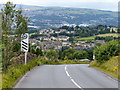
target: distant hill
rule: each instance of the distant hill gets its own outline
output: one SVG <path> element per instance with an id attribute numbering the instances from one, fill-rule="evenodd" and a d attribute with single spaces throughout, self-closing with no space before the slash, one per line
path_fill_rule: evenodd
<path id="1" fill-rule="evenodd" d="M 117 26 L 118 24 L 118 19 L 117 12 L 109 11 L 100 10 L 94 9 L 78 8 L 73 8 L 57 7 L 44 7 L 38 6 L 22 5 L 17 5 L 17 9 L 20 8 L 22 8 L 24 11 L 25 15 L 29 16 L 31 21 L 30 25 L 34 26 L 38 26 L 42 28 L 59 27 L 63 25 L 64 24 L 74 24 L 78 25 L 82 24 L 91 25 L 110 25 Z"/>

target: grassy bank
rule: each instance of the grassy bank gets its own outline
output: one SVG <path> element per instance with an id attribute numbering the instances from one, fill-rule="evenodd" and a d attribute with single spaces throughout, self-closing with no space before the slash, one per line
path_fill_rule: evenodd
<path id="1" fill-rule="evenodd" d="M 2 88 L 12 88 L 12 87 L 17 79 L 22 76 L 28 71 L 30 70 L 37 65 L 37 59 L 34 60 L 29 62 L 28 64 L 24 65 L 24 64 L 14 67 L 9 68 L 7 72 L 8 73 L 2 73 Z"/>
<path id="2" fill-rule="evenodd" d="M 101 71 L 102 71 L 118 79 L 119 78 L 120 79 L 118 76 L 118 68 L 119 64 L 118 59 L 120 57 L 116 56 L 114 57 L 113 57 L 109 60 L 101 64 L 96 61 L 93 61 L 90 65 L 90 67 L 93 67 L 100 70 Z M 120 74 L 119 73 L 119 75 L 120 75 Z"/>
<path id="3" fill-rule="evenodd" d="M 22 76 L 28 71 L 32 69 L 36 66 L 43 65 L 44 64 L 53 65 L 68 64 L 89 64 L 89 62 L 81 61 L 76 61 L 68 60 L 64 61 L 58 60 L 49 60 L 48 58 L 44 57 L 40 58 L 42 57 L 40 57 L 36 59 L 31 61 L 25 65 L 24 64 L 14 67 L 9 68 L 7 72 L 8 73 L 2 73 L 2 88 L 12 88 L 17 79 L 20 78 Z"/>
<path id="4" fill-rule="evenodd" d="M 0 90 L 2 89 L 2 75 L 0 71 Z"/>

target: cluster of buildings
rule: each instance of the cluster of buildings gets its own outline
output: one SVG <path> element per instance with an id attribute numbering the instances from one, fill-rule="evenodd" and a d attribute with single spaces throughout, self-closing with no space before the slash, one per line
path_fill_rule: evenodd
<path id="1" fill-rule="evenodd" d="M 75 33 L 75 32 L 74 30 L 70 31 L 68 31 L 65 29 L 54 30 L 52 29 L 43 29 L 39 31 L 39 34 L 44 34 L 40 36 L 39 36 L 34 39 L 32 39 L 34 38 L 30 39 L 30 43 L 33 45 L 36 45 L 36 49 L 37 47 L 41 47 L 43 51 L 44 50 L 48 50 L 50 49 L 61 50 L 62 48 L 62 47 L 66 46 L 74 49 L 77 50 L 90 49 L 95 47 L 96 43 L 98 43 L 105 44 L 104 40 L 96 40 L 92 42 L 86 41 L 88 40 L 82 41 L 76 41 L 74 42 L 70 41 L 70 37 L 64 35 L 60 35 L 59 33 L 64 33 L 62 32 L 69 33 Z M 51 36 L 51 34 L 58 34 L 57 36 Z M 111 28 L 111 29 L 116 30 L 115 28 Z"/>
<path id="2" fill-rule="evenodd" d="M 39 34 L 50 35 L 51 34 L 55 34 L 56 33 L 57 34 L 65 32 L 66 33 L 75 33 L 75 31 L 68 31 L 65 29 L 56 30 L 48 29 L 43 29 L 39 31 Z"/>
<path id="3" fill-rule="evenodd" d="M 56 37 L 50 36 L 52 37 L 46 36 L 41 36 L 36 39 L 39 39 L 41 41 L 66 41 L 70 38 L 67 36 L 60 36 Z"/>
<path id="4" fill-rule="evenodd" d="M 30 39 L 30 43 L 33 45 L 36 45 L 36 48 L 40 48 L 41 46 L 42 50 L 47 50 L 51 49 L 60 50 L 62 49 L 62 47 L 66 46 L 74 49 L 77 50 L 90 49 L 95 47 L 95 43 L 97 42 L 103 44 L 105 44 L 104 40 L 97 40 L 93 42 L 81 41 L 74 43 L 70 42 L 66 40 L 65 41 L 57 40 L 46 40 L 42 41 L 35 39 Z"/>

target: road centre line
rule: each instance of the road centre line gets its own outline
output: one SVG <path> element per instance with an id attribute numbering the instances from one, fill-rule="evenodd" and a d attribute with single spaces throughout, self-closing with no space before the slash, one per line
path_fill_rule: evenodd
<path id="1" fill-rule="evenodd" d="M 67 64 L 65 67 L 65 71 L 67 75 L 71 80 L 73 83 L 74 84 L 79 88 L 83 88 L 82 87 L 78 85 L 70 75 L 67 70 Z"/>

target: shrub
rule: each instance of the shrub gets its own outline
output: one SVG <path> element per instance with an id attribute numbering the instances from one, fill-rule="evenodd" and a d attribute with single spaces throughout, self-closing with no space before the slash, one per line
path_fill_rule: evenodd
<path id="1" fill-rule="evenodd" d="M 30 61 L 28 64 L 24 65 L 20 65 L 16 67 L 13 67 L 7 70 L 9 71 L 7 73 L 3 73 L 2 76 L 2 88 L 12 88 L 13 85 L 17 79 L 23 75 L 28 71 L 37 65 L 38 65 L 37 61 L 39 60 L 37 59 Z"/>
<path id="2" fill-rule="evenodd" d="M 98 62 L 102 63 L 108 60 L 109 60 L 109 58 L 113 57 L 111 56 L 116 56 L 120 53 L 119 46 L 120 46 L 117 40 L 113 40 L 107 43 L 105 44 L 107 45 L 102 45 L 98 47 L 96 47 L 94 51 L 95 57 L 95 58 Z"/>

